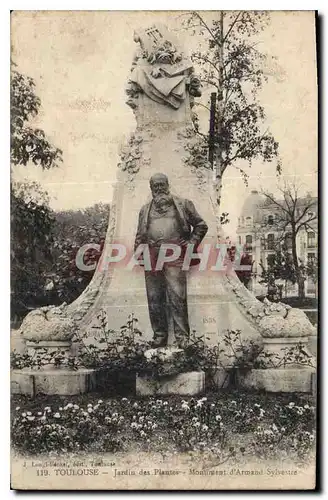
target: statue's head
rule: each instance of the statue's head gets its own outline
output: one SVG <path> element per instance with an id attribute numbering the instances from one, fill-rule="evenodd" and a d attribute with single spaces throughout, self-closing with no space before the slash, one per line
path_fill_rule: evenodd
<path id="1" fill-rule="evenodd" d="M 150 188 L 152 192 L 153 195 L 163 193 L 168 194 L 169 192 L 169 185 L 168 178 L 165 174 L 161 173 L 155 173 L 150 179 Z"/>
<path id="2" fill-rule="evenodd" d="M 152 194 L 153 199 L 156 205 L 161 206 L 164 204 L 171 202 L 172 198 L 170 194 L 169 183 L 168 178 L 164 173 L 158 173 L 153 175 L 150 179 L 150 187 Z"/>

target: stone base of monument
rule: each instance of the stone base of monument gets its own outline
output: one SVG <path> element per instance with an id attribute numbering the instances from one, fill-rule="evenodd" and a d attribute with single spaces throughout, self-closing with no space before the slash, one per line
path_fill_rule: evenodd
<path id="1" fill-rule="evenodd" d="M 313 335 L 308 337 L 308 344 L 309 350 L 313 356 L 317 356 L 318 339 L 317 335 Z"/>
<path id="2" fill-rule="evenodd" d="M 291 392 L 312 393 L 313 377 L 314 370 L 310 368 L 301 368 L 279 368 L 257 369 L 253 369 L 246 373 L 243 373 L 238 379 L 239 387 L 250 389 L 264 390 L 268 392 Z"/>
<path id="3" fill-rule="evenodd" d="M 62 368 L 54 368 L 50 369 L 45 369 L 35 370 L 29 369 L 13 370 L 11 374 L 11 390 L 13 394 L 23 394 L 32 397 L 38 394 L 57 395 L 63 395 L 67 396 L 85 393 L 96 389 L 97 385 L 97 370 L 93 369 L 83 369 L 73 370 Z"/>
<path id="4" fill-rule="evenodd" d="M 189 372 L 166 376 L 158 379 L 148 376 L 136 375 L 136 394 L 141 396 L 160 395 L 173 395 L 175 394 L 189 396 L 200 394 L 205 390 L 205 373 L 201 371 L 199 372 Z"/>

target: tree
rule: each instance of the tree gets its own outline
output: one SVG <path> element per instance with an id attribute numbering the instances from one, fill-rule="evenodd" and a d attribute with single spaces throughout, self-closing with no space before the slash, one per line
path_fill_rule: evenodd
<path id="1" fill-rule="evenodd" d="M 214 185 L 217 226 L 220 235 L 220 206 L 223 175 L 229 167 L 238 168 L 246 183 L 248 176 L 243 167 L 243 163 L 248 162 L 250 167 L 255 159 L 271 162 L 278 157 L 278 144 L 268 130 L 264 129 L 265 112 L 258 100 L 258 93 L 267 78 L 263 66 L 268 57 L 257 49 L 256 38 L 269 22 L 269 17 L 267 12 L 237 11 L 225 12 L 221 11 L 216 19 L 208 21 L 209 14 L 194 12 L 187 14 L 186 27 L 200 34 L 206 47 L 192 53 L 192 59 L 200 69 L 200 76 L 202 83 L 217 93 L 215 132 L 211 140 L 214 151 L 215 179 Z M 204 143 L 209 144 L 209 136 L 200 132 L 197 118 L 195 122 L 196 129 L 204 139 Z M 276 170 L 280 173 L 280 164 L 277 160 Z"/>
<path id="2" fill-rule="evenodd" d="M 270 290 L 276 289 L 276 281 L 281 280 L 285 282 L 285 296 L 287 296 L 287 283 L 289 282 L 295 285 L 296 281 L 296 277 L 295 270 L 290 254 L 285 246 L 280 246 L 278 243 L 275 247 L 275 253 L 270 255 L 272 255 L 272 259 L 267 263 L 267 267 L 264 266 L 263 262 L 259 263 L 262 271 L 261 274 L 261 278 L 260 283 L 268 284 L 268 294 L 271 294 Z"/>
<path id="3" fill-rule="evenodd" d="M 52 235 L 52 212 L 49 207 L 49 201 L 47 196 L 36 183 L 17 183 L 11 182 L 11 271 L 12 317 L 20 317 L 27 313 L 29 308 L 36 305 L 36 298 L 40 295 L 44 282 L 44 273 L 46 262 L 50 257 L 50 251 Z M 11 75 L 11 160 L 12 168 L 16 165 L 28 165 L 29 161 L 45 169 L 56 166 L 62 157 L 62 152 L 47 140 L 44 132 L 40 129 L 31 127 L 28 122 L 38 114 L 41 103 L 35 92 L 34 80 L 19 73 L 13 64 Z"/>
<path id="4" fill-rule="evenodd" d="M 90 249 L 85 253 L 83 261 L 85 265 L 97 264 L 102 252 L 105 241 L 109 215 L 109 204 L 98 203 L 93 206 L 84 209 L 63 211 L 55 213 L 54 234 L 54 240 L 52 252 L 52 265 L 48 267 L 46 275 L 49 302 L 56 304 L 60 304 L 64 301 L 69 303 L 76 299 L 83 291 L 91 280 L 95 270 L 82 270 L 77 266 L 76 259 L 77 253 L 82 246 L 86 244 L 96 244 L 100 246 L 99 251 L 95 248 Z"/>
<path id="5" fill-rule="evenodd" d="M 312 211 L 317 208 L 317 198 L 313 197 L 309 194 L 306 196 L 300 196 L 300 188 L 294 183 L 285 183 L 283 188 L 278 188 L 282 198 L 278 198 L 268 192 L 262 192 L 266 200 L 266 209 L 271 208 L 274 213 L 268 222 L 271 228 L 276 234 L 276 243 L 286 250 L 290 253 L 296 281 L 298 285 L 298 294 L 299 298 L 305 298 L 305 289 L 304 285 L 306 277 L 306 267 L 299 257 L 297 245 L 297 238 L 301 230 L 311 231 L 316 232 L 315 226 L 317 219 L 317 213 Z"/>
<path id="6" fill-rule="evenodd" d="M 315 297 L 317 297 L 317 293 L 318 275 L 318 258 L 315 256 L 308 261 L 306 268 L 306 273 L 307 275 L 312 281 L 315 286 Z"/>
<path id="7" fill-rule="evenodd" d="M 23 75 L 13 68 L 11 74 L 11 164 L 16 165 L 20 164 L 26 165 L 30 162 L 40 166 L 45 169 L 57 166 L 62 157 L 62 151 L 52 145 L 47 139 L 43 130 L 28 125 L 29 120 L 38 114 L 41 104 L 40 100 L 35 93 L 35 84 L 32 78 Z M 14 63 L 12 67 L 17 67 Z"/>

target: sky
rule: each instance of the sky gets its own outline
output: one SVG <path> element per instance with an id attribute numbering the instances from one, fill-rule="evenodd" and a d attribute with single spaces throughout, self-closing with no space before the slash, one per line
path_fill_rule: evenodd
<path id="1" fill-rule="evenodd" d="M 12 15 L 12 59 L 17 65 L 19 71 L 32 77 L 36 84 L 36 92 L 42 104 L 39 114 L 32 124 L 43 129 L 52 143 L 63 150 L 63 162 L 59 168 L 44 171 L 34 165 L 14 167 L 13 180 L 37 180 L 49 194 L 51 207 L 56 210 L 86 207 L 98 202 L 109 203 L 112 197 L 112 186 L 115 181 L 120 149 L 135 127 L 134 115 L 126 103 L 125 88 L 136 46 L 133 40 L 133 31 L 160 21 L 176 32 L 182 43 L 190 52 L 200 41 L 181 28 L 181 12 L 105 11 L 15 11 Z M 316 194 L 317 174 L 317 123 L 316 64 L 314 14 L 308 11 L 288 12 L 271 12 L 271 23 L 258 38 L 258 48 L 277 59 L 266 68 L 269 79 L 258 97 L 266 113 L 266 124 L 279 144 L 283 173 L 282 181 L 295 179 L 306 190 Z M 222 210 L 229 212 L 231 221 L 227 229 L 233 234 L 244 200 L 252 189 L 267 189 L 276 192 L 278 182 L 273 165 L 257 161 L 249 171 L 249 182 L 247 188 L 236 169 L 226 170 L 223 186 Z"/>

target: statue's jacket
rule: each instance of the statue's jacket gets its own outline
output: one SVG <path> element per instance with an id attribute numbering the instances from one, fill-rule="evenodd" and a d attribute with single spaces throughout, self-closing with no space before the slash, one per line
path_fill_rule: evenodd
<path id="1" fill-rule="evenodd" d="M 208 231 L 208 226 L 204 220 L 197 211 L 192 201 L 175 196 L 173 196 L 173 200 L 179 220 L 181 228 L 181 239 L 186 243 L 181 245 L 181 255 L 179 261 L 183 260 L 186 248 L 186 244 L 190 243 L 194 245 L 194 251 L 197 252 L 197 248 Z M 138 226 L 135 241 L 134 250 L 136 250 L 140 244 L 149 244 L 148 235 L 149 215 L 152 204 L 152 201 L 142 207 L 139 213 Z M 190 264 L 191 266 L 199 263 L 199 258 L 193 258 Z"/>

